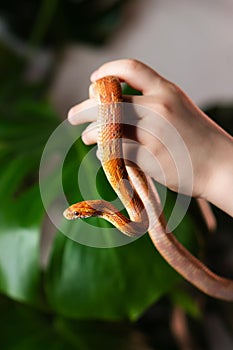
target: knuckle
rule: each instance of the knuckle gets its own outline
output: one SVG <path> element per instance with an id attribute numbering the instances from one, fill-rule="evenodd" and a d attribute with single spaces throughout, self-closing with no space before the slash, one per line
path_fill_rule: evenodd
<path id="1" fill-rule="evenodd" d="M 135 59 L 129 58 L 125 60 L 125 70 L 128 71 L 134 71 L 134 72 L 138 70 L 141 65 L 141 62 Z"/>
<path id="2" fill-rule="evenodd" d="M 174 109 L 177 103 L 177 98 L 179 97 L 180 93 L 180 89 L 174 84 L 172 82 L 166 81 L 162 89 L 161 90 L 159 98 L 159 101 L 157 105 L 157 111 L 163 115 L 167 115 L 173 113 L 174 111 Z"/>

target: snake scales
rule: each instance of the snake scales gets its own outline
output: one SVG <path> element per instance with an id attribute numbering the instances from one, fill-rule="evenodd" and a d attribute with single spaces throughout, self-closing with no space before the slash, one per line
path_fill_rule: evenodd
<path id="1" fill-rule="evenodd" d="M 94 84 L 95 91 L 99 106 L 98 121 L 98 148 L 103 169 L 109 182 L 126 208 L 130 218 L 130 220 L 115 209 L 110 203 L 103 200 L 89 200 L 77 203 L 72 205 L 64 211 L 64 216 L 69 220 L 96 216 L 101 217 L 109 221 L 123 233 L 129 236 L 135 237 L 144 233 L 148 230 L 149 235 L 154 245 L 167 262 L 187 280 L 202 291 L 210 296 L 224 300 L 233 301 L 233 281 L 219 276 L 206 267 L 203 263 L 191 254 L 176 238 L 173 233 L 168 230 L 161 206 L 158 194 L 152 180 L 136 167 L 126 167 L 123 159 L 122 146 L 122 113 L 120 104 L 123 100 L 122 95 L 121 86 L 118 79 L 113 76 L 108 76 L 98 80 Z"/>

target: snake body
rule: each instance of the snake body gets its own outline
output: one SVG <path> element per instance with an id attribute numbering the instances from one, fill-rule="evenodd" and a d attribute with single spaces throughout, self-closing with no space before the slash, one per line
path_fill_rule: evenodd
<path id="1" fill-rule="evenodd" d="M 205 293 L 213 297 L 229 301 L 233 301 L 233 281 L 219 276 L 213 272 L 199 260 L 190 253 L 176 238 L 173 233 L 168 230 L 165 218 L 162 209 L 157 191 L 151 179 L 136 167 L 126 167 L 123 157 L 122 146 L 122 117 L 121 102 L 123 101 L 121 87 L 118 79 L 113 76 L 108 76 L 97 80 L 94 84 L 94 88 L 99 106 L 98 121 L 98 149 L 103 169 L 109 182 L 126 208 L 128 212 L 130 219 L 122 214 L 110 203 L 103 200 L 90 200 L 74 204 L 64 211 L 64 215 L 67 219 L 71 219 L 85 218 L 95 216 L 101 217 L 109 221 L 123 233 L 129 236 L 133 237 L 144 234 L 147 230 L 154 245 L 167 262 L 188 281 Z"/>

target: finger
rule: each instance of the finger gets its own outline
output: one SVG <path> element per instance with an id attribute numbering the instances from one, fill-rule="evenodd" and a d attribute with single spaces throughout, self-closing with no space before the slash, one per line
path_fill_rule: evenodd
<path id="1" fill-rule="evenodd" d="M 83 142 L 87 145 L 89 145 L 93 144 L 97 142 L 98 133 L 97 126 L 97 122 L 92 122 L 94 123 L 89 124 L 85 130 L 84 130 L 82 134 L 82 138 Z"/>
<path id="2" fill-rule="evenodd" d="M 92 99 L 96 99 L 96 94 L 93 84 L 90 84 L 89 89 L 89 98 Z"/>
<path id="3" fill-rule="evenodd" d="M 158 130 L 152 130 L 155 129 L 151 127 L 151 116 L 141 114 L 140 118 L 136 112 L 132 109 L 132 113 L 130 112 L 131 108 L 131 103 L 127 108 L 127 118 L 123 121 L 122 128 L 123 138 L 130 140 L 136 141 L 142 144 L 151 145 L 156 146 L 154 145 L 158 145 L 158 139 L 161 134 L 163 130 L 159 124 L 156 120 L 153 121 Z M 82 139 L 85 144 L 89 145 L 93 144 L 97 142 L 98 132 L 97 128 L 98 124 L 96 120 L 86 127 L 82 134 Z M 91 114 L 91 118 L 94 116 Z"/>
<path id="4" fill-rule="evenodd" d="M 125 125 L 122 125 L 123 130 L 123 134 L 122 136 L 128 140 L 136 141 L 142 143 L 140 144 L 144 144 L 146 138 L 146 144 L 150 143 L 154 145 L 156 141 L 158 144 L 158 140 L 149 131 L 131 124 L 132 125 L 123 124 Z M 93 123 L 89 124 L 82 134 L 82 138 L 83 142 L 87 145 L 89 145 L 97 143 L 98 134 L 97 123 L 98 122 L 91 122 Z"/>
<path id="5" fill-rule="evenodd" d="M 153 91 L 154 92 L 160 87 L 162 82 L 166 80 L 160 76 L 160 75 L 151 68 L 143 63 L 139 61 L 130 59 L 124 59 L 118 60 L 106 63 L 100 67 L 94 72 L 92 73 L 91 78 L 92 82 L 103 77 L 107 75 L 115 75 L 123 81 L 127 82 L 130 86 L 140 91 L 145 95 L 149 94 Z"/>
<path id="6" fill-rule="evenodd" d="M 93 99 L 88 99 L 71 108 L 68 113 L 68 118 L 69 122 L 73 125 L 77 125 L 89 122 L 95 121 L 97 117 L 97 104 L 95 100 Z"/>

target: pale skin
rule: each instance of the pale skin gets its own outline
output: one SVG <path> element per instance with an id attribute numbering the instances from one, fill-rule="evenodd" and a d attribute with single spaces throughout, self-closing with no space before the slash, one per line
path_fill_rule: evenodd
<path id="1" fill-rule="evenodd" d="M 128 127 L 124 129 L 124 138 L 136 140 L 136 146 L 130 142 L 124 142 L 124 154 L 131 154 L 134 148 L 134 161 L 148 174 L 174 191 L 180 191 L 180 185 L 177 174 L 177 166 L 171 156 L 172 149 L 168 152 L 162 141 L 166 138 L 166 128 L 161 128 L 159 136 L 161 142 L 157 139 L 158 132 L 154 115 L 160 115 L 174 127 L 186 145 L 191 161 L 193 174 L 192 183 L 192 193 L 188 187 L 190 173 L 186 172 L 186 167 L 178 167 L 178 172 L 182 179 L 182 192 L 191 194 L 192 196 L 204 198 L 233 217 L 233 138 L 203 113 L 178 86 L 164 78 L 151 68 L 136 60 L 128 59 L 124 59 L 106 63 L 97 69 L 91 76 L 91 82 L 108 75 L 118 76 L 122 82 L 126 82 L 132 87 L 140 91 L 143 96 L 125 96 L 124 100 L 144 107 L 153 112 L 139 116 L 136 129 Z M 91 89 L 90 98 L 75 106 L 69 111 L 68 118 L 71 124 L 76 125 L 92 122 L 84 131 L 82 135 L 83 142 L 88 145 L 96 143 L 97 139 L 96 115 L 91 112 L 96 103 Z M 157 166 L 151 160 L 151 156 L 155 156 Z M 171 140 L 171 147 L 175 147 Z"/>

